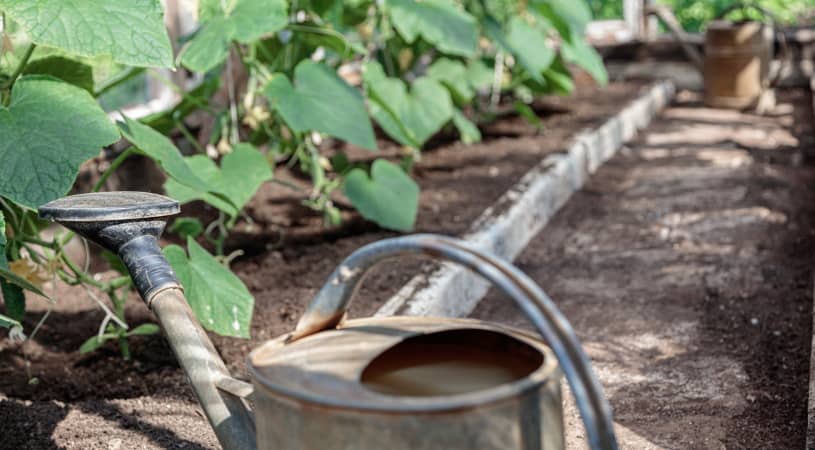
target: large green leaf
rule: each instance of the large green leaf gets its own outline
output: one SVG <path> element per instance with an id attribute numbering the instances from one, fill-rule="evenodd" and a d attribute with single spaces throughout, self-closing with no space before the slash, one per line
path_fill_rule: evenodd
<path id="1" fill-rule="evenodd" d="M 222 335 L 249 338 L 251 321 L 254 304 L 254 298 L 241 280 L 192 239 L 188 238 L 187 243 L 189 258 L 183 248 L 176 245 L 166 246 L 164 253 L 174 270 L 185 291 L 186 297 L 197 318 L 205 328 Z"/>
<path id="2" fill-rule="evenodd" d="M 208 71 L 224 61 L 228 53 L 231 42 L 249 43 L 260 38 L 266 34 L 275 32 L 283 28 L 288 21 L 286 0 L 226 0 L 219 2 L 227 7 L 222 8 L 213 1 L 209 0 L 201 3 L 202 27 L 185 48 L 181 57 L 182 64 L 193 71 L 204 72 Z"/>
<path id="3" fill-rule="evenodd" d="M 290 128 L 296 132 L 315 130 L 342 139 L 366 149 L 376 150 L 376 144 L 372 127 L 360 93 L 346 83 L 330 67 L 305 59 L 296 66 L 294 77 L 294 86 L 284 74 L 275 74 L 266 86 L 264 91 L 272 108 L 278 111 Z"/>
<path id="4" fill-rule="evenodd" d="M 555 59 L 556 53 L 548 42 L 543 31 L 528 24 L 522 18 L 515 16 L 510 20 L 507 33 L 505 34 L 498 23 L 493 20 L 487 19 L 485 23 L 485 30 L 488 36 L 502 48 L 516 57 L 519 63 L 534 80 L 540 82 L 544 80 L 542 72 L 548 68 Z"/>
<path id="5" fill-rule="evenodd" d="M 432 78 L 443 83 L 450 91 L 457 103 L 464 104 L 469 103 L 475 94 L 469 82 L 467 69 L 462 62 L 446 58 L 439 58 L 427 69 L 427 75 Z"/>
<path id="6" fill-rule="evenodd" d="M 101 148 L 118 140 L 120 134 L 88 92 L 55 79 L 39 76 L 26 76 L 19 79 L 14 85 L 8 107 L 0 107 L 0 194 L 22 205 L 33 208 L 65 195 L 73 184 L 81 163 L 99 154 Z"/>
<path id="7" fill-rule="evenodd" d="M 172 50 L 163 19 L 163 12 L 159 0 L 0 0 L 0 8 L 27 32 L 33 42 L 40 45 L 62 49 L 73 54 L 90 57 L 109 56 L 116 62 L 128 65 L 146 67 L 151 66 L 172 67 Z"/>
<path id="8" fill-rule="evenodd" d="M 363 169 L 356 168 L 350 171 L 346 177 L 343 191 L 362 216 L 386 228 L 401 231 L 410 231 L 414 226 L 418 209 L 419 186 L 398 166 L 381 158 L 373 162 L 370 178 Z"/>
<path id="9" fill-rule="evenodd" d="M 202 192 L 207 192 L 212 189 L 188 166 L 179 150 L 168 138 L 150 127 L 139 122 L 125 117 L 123 122 L 118 123 L 119 128 L 126 139 L 162 167 L 169 177 L 179 183 Z"/>
<path id="10" fill-rule="evenodd" d="M 424 143 L 453 117 L 453 106 L 449 93 L 439 82 L 428 77 L 422 77 L 414 81 L 409 92 L 402 80 L 387 77 L 378 63 L 368 63 L 365 68 L 364 77 L 369 96 L 371 113 L 379 125 L 392 137 L 405 146 L 420 148 Z"/>
<path id="11" fill-rule="evenodd" d="M 491 86 L 494 80 L 494 70 L 486 65 L 481 59 L 474 59 L 468 62 L 466 76 L 470 85 L 477 90 Z"/>
<path id="12" fill-rule="evenodd" d="M 601 85 L 606 85 L 608 82 L 608 75 L 602 58 L 597 51 L 580 36 L 574 35 L 570 41 L 564 41 L 562 45 L 562 56 L 566 61 L 577 65 L 585 70 Z"/>
<path id="13" fill-rule="evenodd" d="M 28 63 L 23 70 L 23 74 L 33 74 L 48 75 L 79 87 L 93 94 L 94 86 L 93 71 L 92 67 L 79 61 L 61 56 L 49 56 Z"/>
<path id="14" fill-rule="evenodd" d="M 434 45 L 442 52 L 454 55 L 469 56 L 475 54 L 478 35 L 476 21 L 471 15 L 456 6 L 454 2 L 447 0 L 426 0 L 422 1 L 408 0 L 388 0 L 388 10 L 392 23 L 401 36 L 408 42 L 413 43 L 419 35 L 426 41 Z"/>
<path id="15" fill-rule="evenodd" d="M 250 144 L 237 144 L 230 153 L 223 157 L 220 168 L 209 158 L 203 154 L 185 158 L 188 165 L 196 175 L 206 183 L 210 189 L 219 192 L 229 200 L 228 202 L 205 191 L 199 191 L 179 183 L 172 179 L 168 179 L 164 186 L 168 195 L 183 203 L 195 200 L 203 200 L 207 202 L 231 216 L 236 217 L 240 211 L 264 182 L 272 178 L 272 172 L 268 162 L 262 154 Z"/>
<path id="16" fill-rule="evenodd" d="M 565 40 L 570 40 L 575 35 L 582 36 L 585 30 L 586 25 L 592 20 L 591 11 L 586 1 L 580 0 L 532 0 L 531 6 L 551 23 Z"/>

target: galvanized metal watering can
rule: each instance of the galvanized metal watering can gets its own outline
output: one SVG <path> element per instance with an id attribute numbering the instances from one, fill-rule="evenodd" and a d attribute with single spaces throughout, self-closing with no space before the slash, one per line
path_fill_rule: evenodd
<path id="1" fill-rule="evenodd" d="M 455 239 L 434 235 L 415 235 L 383 240 L 360 248 L 342 262 L 316 296 L 292 333 L 264 343 L 250 354 L 248 362 L 253 385 L 232 377 L 188 306 L 184 294 L 158 244 L 167 217 L 179 212 L 179 203 L 160 195 L 131 192 L 113 192 L 69 196 L 40 207 L 40 217 L 58 222 L 121 256 L 142 298 L 155 313 L 222 446 L 227 450 L 360 449 L 448 449 L 563 449 L 564 443 L 560 383 L 561 372 L 566 376 L 583 419 L 592 449 L 617 449 L 611 411 L 571 326 L 539 287 L 515 267 Z M 408 317 L 345 319 L 346 309 L 367 270 L 384 259 L 417 253 L 461 264 L 483 276 L 518 304 L 547 344 L 529 333 L 476 320 Z"/>

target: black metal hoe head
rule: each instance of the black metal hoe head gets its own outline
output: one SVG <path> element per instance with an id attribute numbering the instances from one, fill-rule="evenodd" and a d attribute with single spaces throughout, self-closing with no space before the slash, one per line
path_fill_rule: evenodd
<path id="1" fill-rule="evenodd" d="M 40 207 L 39 214 L 41 218 L 57 222 L 105 248 L 119 255 L 128 269 L 138 290 L 144 299 L 148 301 L 157 290 L 178 284 L 169 265 L 160 250 L 158 240 L 165 227 L 167 218 L 180 212 L 180 207 L 178 202 L 162 195 L 139 192 L 103 192 L 74 195 L 58 199 Z"/>

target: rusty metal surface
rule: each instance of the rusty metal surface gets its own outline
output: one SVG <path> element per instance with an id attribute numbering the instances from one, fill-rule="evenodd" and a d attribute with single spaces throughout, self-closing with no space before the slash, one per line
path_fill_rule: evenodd
<path id="1" fill-rule="evenodd" d="M 385 259 L 412 254 L 422 254 L 451 261 L 467 267 L 491 282 L 518 305 L 554 352 L 575 396 L 575 400 L 584 422 L 590 445 L 595 449 L 618 449 L 614 433 L 611 409 L 591 368 L 591 364 L 571 326 L 549 297 L 528 277 L 509 263 L 470 246 L 460 240 L 437 235 L 420 234 L 383 240 L 364 246 L 345 259 L 331 275 L 307 309 L 289 340 L 294 341 L 337 325 L 344 315 L 348 305 L 368 269 Z"/>
<path id="2" fill-rule="evenodd" d="M 705 83 L 705 104 L 712 107 L 718 107 L 740 109 L 748 108 L 756 104 L 760 96 L 769 86 L 769 76 L 770 66 L 773 56 L 773 26 L 757 22 L 734 23 L 723 21 L 714 21 L 709 24 L 705 36 L 705 54 L 703 72 Z"/>
<path id="3" fill-rule="evenodd" d="M 482 405 L 505 400 L 522 392 L 536 389 L 542 384 L 559 382 L 560 376 L 554 355 L 540 340 L 513 329 L 470 319 L 458 319 L 415 317 L 390 317 L 358 319 L 346 321 L 337 329 L 321 332 L 290 343 L 283 337 L 268 342 L 251 353 L 248 364 L 253 380 L 259 389 L 307 403 L 328 407 L 398 413 L 451 411 L 478 407 Z M 371 361 L 386 350 L 410 337 L 450 330 L 484 330 L 503 334 L 519 340 L 544 355 L 542 365 L 530 375 L 518 381 L 471 393 L 441 397 L 412 397 L 385 395 L 366 388 L 360 381 L 362 373 Z"/>
<path id="4" fill-rule="evenodd" d="M 560 383 L 546 383 L 540 388 L 521 393 L 504 401 L 484 405 L 469 411 L 435 412 L 400 414 L 385 414 L 376 412 L 315 406 L 270 393 L 257 394 L 256 405 L 258 412 L 258 446 L 265 450 L 517 450 L 560 450 L 564 448 L 563 425 L 561 410 Z"/>

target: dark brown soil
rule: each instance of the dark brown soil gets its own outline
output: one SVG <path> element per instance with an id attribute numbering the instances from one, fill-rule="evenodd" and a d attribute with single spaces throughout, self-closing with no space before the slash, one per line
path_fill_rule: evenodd
<path id="1" fill-rule="evenodd" d="M 167 346 L 160 336 L 133 339 L 133 362 L 121 361 L 112 343 L 94 354 L 82 356 L 76 350 L 83 341 L 94 334 L 103 315 L 82 289 L 55 286 L 56 301 L 51 314 L 34 339 L 21 346 L 0 339 L 0 449 L 216 448 L 215 440 Z M 541 105 L 545 130 L 541 135 L 519 118 L 506 118 L 484 129 L 485 142 L 471 146 L 436 142 L 415 167 L 422 193 L 417 231 L 462 234 L 473 220 L 547 153 L 564 150 L 576 131 L 597 125 L 622 107 L 644 87 L 640 83 L 613 84 L 604 89 L 584 88 L 572 98 L 545 98 Z M 248 210 L 254 222 L 240 224 L 230 243 L 231 248 L 242 248 L 248 252 L 232 266 L 257 298 L 251 341 L 213 337 L 225 360 L 236 373 L 244 373 L 244 358 L 249 350 L 265 340 L 291 330 L 303 308 L 339 261 L 363 244 L 392 235 L 347 213 L 345 226 L 325 231 L 321 218 L 300 206 L 300 194 L 274 183 L 263 187 Z M 369 314 L 421 267 L 418 261 L 402 261 L 384 267 L 370 277 L 351 311 L 354 315 Z M 128 320 L 133 325 L 152 320 L 150 313 L 135 297 L 128 304 Z M 25 325 L 32 330 L 49 306 L 32 299 Z M 282 177 L 298 183 L 296 173 L 280 173 Z M 201 212 L 202 205 L 192 205 L 192 211 Z"/>
<path id="2" fill-rule="evenodd" d="M 781 95 L 782 106 L 773 118 L 702 108 L 691 95 L 670 109 L 633 146 L 604 165 L 528 246 L 516 263 L 545 289 L 570 320 L 587 349 L 615 411 L 618 435 L 626 448 L 731 449 L 803 449 L 807 422 L 807 403 L 812 314 L 812 271 L 815 252 L 815 167 L 806 162 L 815 142 L 809 92 L 789 90 Z M 522 314 L 508 301 L 492 291 L 472 315 L 479 318 L 527 327 Z M 572 449 L 585 441 L 573 406 L 567 415 Z"/>

